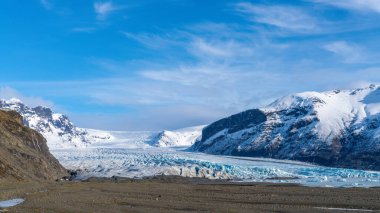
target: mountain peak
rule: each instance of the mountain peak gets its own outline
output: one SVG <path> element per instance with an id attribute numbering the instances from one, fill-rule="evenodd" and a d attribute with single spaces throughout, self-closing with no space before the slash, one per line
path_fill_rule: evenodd
<path id="1" fill-rule="evenodd" d="M 70 121 L 68 117 L 61 114 L 54 113 L 49 107 L 41 106 L 33 107 L 33 108 L 26 105 L 20 100 L 16 98 L 14 98 L 7 100 L 0 100 L 0 108 L 13 110 L 17 112 L 23 116 L 23 124 L 37 131 L 43 135 L 47 139 L 49 147 L 55 148 L 66 147 L 81 147 L 85 146 L 91 142 L 91 139 L 88 133 L 84 129 L 78 128 Z"/>
<path id="2" fill-rule="evenodd" d="M 372 89 L 376 89 L 379 88 L 379 85 L 374 84 L 370 84 L 368 88 Z"/>
<path id="3" fill-rule="evenodd" d="M 19 99 L 17 98 L 11 98 L 7 100 L 5 99 L 1 99 L 1 103 L 2 102 L 9 104 L 12 104 L 19 105 L 24 103 Z"/>
<path id="4" fill-rule="evenodd" d="M 202 130 L 205 126 L 203 125 L 201 126 L 197 126 L 180 129 L 172 131 L 165 130 L 156 135 L 150 143 L 151 145 L 159 147 L 163 147 L 184 146 L 191 146 L 197 139 L 201 137 L 202 131 Z"/>

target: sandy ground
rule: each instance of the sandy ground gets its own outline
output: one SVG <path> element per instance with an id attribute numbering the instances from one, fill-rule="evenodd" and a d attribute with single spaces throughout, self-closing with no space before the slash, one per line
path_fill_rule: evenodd
<path id="1" fill-rule="evenodd" d="M 258 183 L 246 184 L 232 183 L 224 181 L 213 181 L 202 179 L 191 179 L 176 177 L 158 177 L 142 180 L 120 179 L 116 181 L 107 179 L 93 179 L 86 182 L 24 183 L 0 183 L 0 200 L 16 198 L 24 198 L 25 202 L 20 205 L 6 210 L 10 212 L 122 212 L 256 212 L 380 212 L 380 188 L 365 189 L 361 188 L 313 188 L 294 185 L 266 184 Z M 351 209 L 350 211 L 343 209 Z"/>

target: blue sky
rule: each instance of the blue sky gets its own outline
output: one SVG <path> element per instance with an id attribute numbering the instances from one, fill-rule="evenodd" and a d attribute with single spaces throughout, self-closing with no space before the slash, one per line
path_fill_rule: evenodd
<path id="1" fill-rule="evenodd" d="M 0 96 L 4 98 L 17 97 L 31 105 L 46 105 L 66 114 L 79 126 L 84 127 L 117 130 L 147 130 L 172 129 L 201 124 L 206 124 L 227 115 L 251 108 L 263 106 L 286 94 L 308 90 L 319 91 L 338 88 L 353 88 L 380 81 L 380 1 L 376 0 L 282 0 L 229 1 L 217 0 L 172 0 L 106 1 L 88 0 L 84 1 L 70 0 L 2 0 L 1 4 L 0 23 L 1 30 L 0 37 Z"/>

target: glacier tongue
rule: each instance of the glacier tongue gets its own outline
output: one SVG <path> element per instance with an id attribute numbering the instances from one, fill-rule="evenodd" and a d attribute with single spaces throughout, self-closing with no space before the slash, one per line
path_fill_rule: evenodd
<path id="1" fill-rule="evenodd" d="M 80 169 L 79 177 L 84 179 L 90 177 L 108 177 L 117 176 L 135 178 L 139 178 L 157 175 L 178 175 L 186 177 L 203 177 L 213 179 L 225 179 L 237 181 L 258 182 L 267 182 L 296 183 L 309 186 L 336 187 L 365 187 L 380 186 L 380 172 L 376 172 L 357 170 L 323 167 L 294 161 L 239 157 L 219 156 L 187 152 L 175 149 L 161 148 L 151 148 L 142 149 L 102 148 L 70 149 L 64 149 L 52 150 L 53 155 L 67 168 L 75 170 Z"/>

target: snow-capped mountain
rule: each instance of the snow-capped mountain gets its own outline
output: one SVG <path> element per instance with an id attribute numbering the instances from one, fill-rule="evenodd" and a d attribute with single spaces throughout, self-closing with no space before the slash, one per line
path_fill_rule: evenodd
<path id="1" fill-rule="evenodd" d="M 380 170 L 380 86 L 370 85 L 369 87 L 352 90 L 337 90 L 325 92 L 306 92 L 292 95 L 281 98 L 264 108 L 249 110 L 218 121 L 204 128 L 202 134 L 202 139 L 197 141 L 189 150 L 215 154 L 268 157 L 282 159 L 300 160 L 324 165 L 354 168 Z"/>
<path id="2" fill-rule="evenodd" d="M 202 129 L 206 126 L 202 125 L 204 126 L 198 126 L 180 129 L 179 130 L 171 131 L 166 130 L 159 133 L 154 137 L 153 138 L 151 142 L 151 145 L 159 147 L 165 147 L 186 146 L 190 146 L 194 144 L 197 139 L 201 137 L 202 131 Z"/>
<path id="3" fill-rule="evenodd" d="M 140 148 L 148 146 L 162 147 L 185 146 L 191 146 L 200 135 L 204 126 L 200 126 L 171 131 L 154 132 L 144 131 L 108 131 L 78 128 L 70 121 L 68 117 L 62 114 L 55 113 L 49 108 L 41 106 L 34 107 L 30 107 L 24 104 L 21 100 L 13 98 L 9 100 L 0 100 L 0 108 L 14 110 L 23 116 L 23 123 L 27 126 L 39 132 L 47 139 L 47 143 L 50 149 L 77 147 L 108 147 L 131 148 Z"/>
<path id="4" fill-rule="evenodd" d="M 49 148 L 78 147 L 84 147 L 93 142 L 106 139 L 110 137 L 110 135 L 105 133 L 101 134 L 90 134 L 84 129 L 76 127 L 69 119 L 67 116 L 57 113 L 53 113 L 51 109 L 46 107 L 40 106 L 34 107 L 30 107 L 26 105 L 20 100 L 14 98 L 9 100 L 0 100 L 0 108 L 5 109 L 9 109 L 14 110 L 21 114 L 23 118 L 23 123 L 27 126 L 37 131 L 43 135 L 47 140 Z"/>

